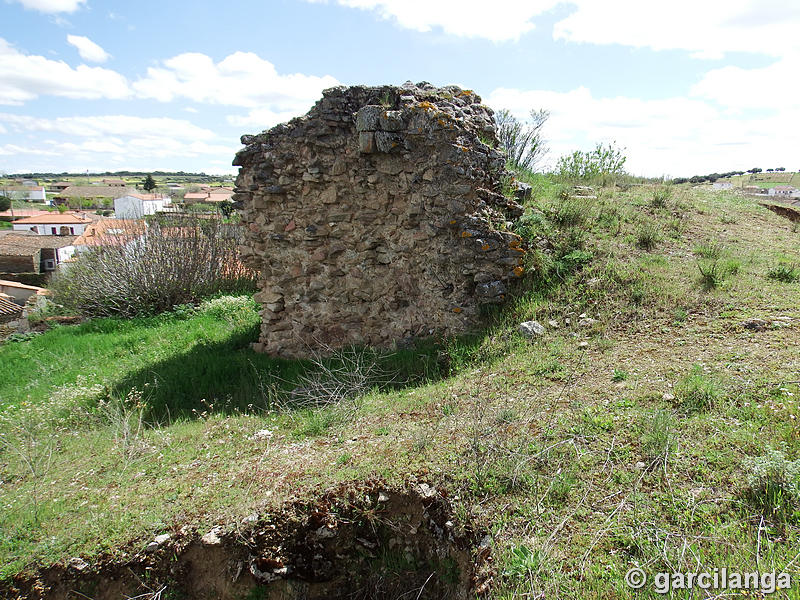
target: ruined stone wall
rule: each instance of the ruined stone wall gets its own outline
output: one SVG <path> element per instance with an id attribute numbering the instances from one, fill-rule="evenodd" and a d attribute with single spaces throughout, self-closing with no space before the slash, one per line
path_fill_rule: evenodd
<path id="1" fill-rule="evenodd" d="M 321 100 L 306 115 L 257 135 L 241 137 L 245 148 L 238 153 L 233 164 L 241 166 L 235 197 L 248 233 L 241 251 L 245 261 L 262 275 L 257 299 L 262 305 L 263 324 L 257 350 L 288 357 L 307 356 L 312 350 L 356 344 L 387 348 L 398 342 L 432 334 L 452 335 L 474 329 L 480 322 L 480 305 L 504 301 L 509 281 L 523 274 L 521 238 L 507 230 L 507 222 L 520 214 L 520 206 L 500 194 L 505 159 L 497 151 L 492 112 L 475 93 L 452 86 L 441 88 L 407 83 L 403 86 L 333 88 L 325 91 Z"/>

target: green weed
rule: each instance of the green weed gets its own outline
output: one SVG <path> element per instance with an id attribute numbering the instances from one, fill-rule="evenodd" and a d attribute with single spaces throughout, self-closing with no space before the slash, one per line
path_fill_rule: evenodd
<path id="1" fill-rule="evenodd" d="M 793 283 L 800 280 L 800 266 L 794 264 L 781 263 L 771 266 L 766 274 L 768 278 L 785 283 Z"/>
<path id="2" fill-rule="evenodd" d="M 695 365 L 689 374 L 675 385 L 675 394 L 678 407 L 687 414 L 709 411 L 723 396 L 723 390 L 715 378 L 705 373 L 700 365 Z"/>

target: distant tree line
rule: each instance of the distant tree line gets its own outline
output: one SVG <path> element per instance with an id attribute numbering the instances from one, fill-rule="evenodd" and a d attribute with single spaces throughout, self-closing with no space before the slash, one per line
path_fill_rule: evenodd
<path id="1" fill-rule="evenodd" d="M 696 175 L 689 178 L 683 178 L 681 177 L 672 179 L 672 183 L 678 184 L 683 183 L 690 183 L 694 184 L 708 182 L 714 182 L 720 179 L 728 178 L 737 175 L 742 175 L 746 173 L 755 174 L 763 172 L 763 169 L 755 167 L 745 171 L 733 171 L 721 173 L 713 173 L 705 175 Z M 783 172 L 787 170 L 783 167 L 777 168 L 768 168 L 765 172 Z"/>
<path id="2" fill-rule="evenodd" d="M 100 176 L 107 177 L 144 177 L 150 174 L 154 176 L 163 177 L 195 178 L 210 181 L 220 181 L 230 177 L 210 175 L 203 172 L 197 173 L 179 171 L 175 172 L 163 171 L 143 172 L 145 171 L 106 171 L 104 172 L 89 172 L 75 173 L 63 172 L 59 173 L 41 172 L 21 173 L 9 174 L 5 177 L 12 178 L 37 179 L 74 177 L 96 177 Z"/>

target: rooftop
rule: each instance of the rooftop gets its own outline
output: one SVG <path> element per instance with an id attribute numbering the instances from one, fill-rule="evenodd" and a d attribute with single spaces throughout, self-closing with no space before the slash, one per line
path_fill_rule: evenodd
<path id="1" fill-rule="evenodd" d="M 143 221 L 136 220 L 116 219 L 104 219 L 88 226 L 83 234 L 77 237 L 74 242 L 74 246 L 92 246 L 117 245 L 132 239 L 140 235 L 144 232 L 144 225 Z"/>
<path id="2" fill-rule="evenodd" d="M 129 194 L 130 189 L 124 186 L 99 186 L 95 185 L 79 186 L 72 185 L 59 192 L 57 197 L 76 197 L 95 198 L 100 197 L 117 198 Z"/>
<path id="3" fill-rule="evenodd" d="M 17 304 L 10 299 L 10 297 L 4 294 L 0 294 L 0 315 L 17 315 L 22 313 L 23 307 Z"/>
<path id="4" fill-rule="evenodd" d="M 0 255 L 7 256 L 27 256 L 43 248 L 57 249 L 74 245 L 77 236 L 23 235 L 11 233 L 0 237 Z M 0 284 L 4 283 L 0 280 Z"/>
<path id="5" fill-rule="evenodd" d="M 73 213 L 46 213 L 40 215 L 19 219 L 14 222 L 15 225 L 36 224 L 87 224 L 93 221 Z"/>

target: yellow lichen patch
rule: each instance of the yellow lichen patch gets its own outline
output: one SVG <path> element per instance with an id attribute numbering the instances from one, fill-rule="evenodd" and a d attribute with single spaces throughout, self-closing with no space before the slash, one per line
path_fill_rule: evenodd
<path id="1" fill-rule="evenodd" d="M 462 231 L 461 236 L 463 238 L 467 238 L 472 236 L 472 234 L 468 231 Z"/>
<path id="2" fill-rule="evenodd" d="M 461 313 L 463 309 L 460 307 L 455 307 L 451 310 L 455 313 Z"/>
<path id="3" fill-rule="evenodd" d="M 488 251 L 490 247 L 488 243 L 483 243 L 481 247 L 483 251 Z"/>
<path id="4" fill-rule="evenodd" d="M 515 239 L 510 242 L 509 243 L 509 247 L 513 249 L 516 249 L 520 247 L 521 241 L 517 239 Z"/>
<path id="5" fill-rule="evenodd" d="M 522 266 L 518 266 L 514 268 L 513 272 L 516 277 L 521 277 L 524 273 L 524 269 Z"/>
<path id="6" fill-rule="evenodd" d="M 454 225 L 458 222 L 455 220 L 451 220 L 450 223 L 452 225 Z"/>
<path id="7" fill-rule="evenodd" d="M 428 101 L 421 101 L 417 106 L 422 109 L 426 111 L 435 111 L 437 110 L 436 106 L 432 103 Z"/>
<path id="8" fill-rule="evenodd" d="M 516 246 L 512 246 L 510 249 L 521 253 L 525 253 L 525 250 L 522 248 Z"/>

